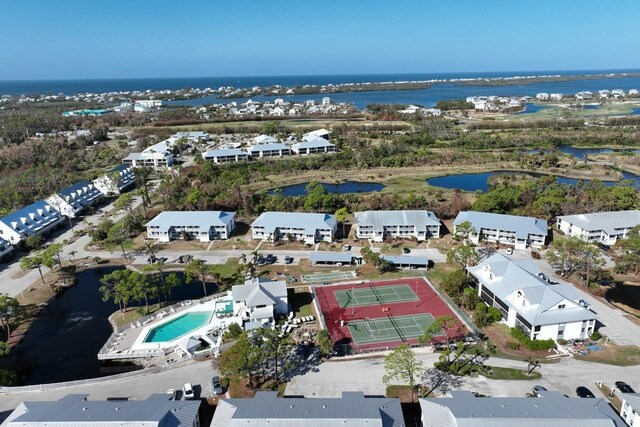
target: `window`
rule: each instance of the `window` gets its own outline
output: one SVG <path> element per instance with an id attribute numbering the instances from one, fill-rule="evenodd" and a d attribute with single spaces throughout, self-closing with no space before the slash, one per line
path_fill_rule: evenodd
<path id="1" fill-rule="evenodd" d="M 562 309 L 566 307 L 566 304 L 559 304 L 558 307 L 558 309 Z"/>

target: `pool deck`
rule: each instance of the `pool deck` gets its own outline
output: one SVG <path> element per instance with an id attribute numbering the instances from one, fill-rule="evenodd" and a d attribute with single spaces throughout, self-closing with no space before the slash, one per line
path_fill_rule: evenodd
<path id="1" fill-rule="evenodd" d="M 150 330 L 164 324 L 189 312 L 214 312 L 218 302 L 228 300 L 231 296 L 225 295 L 218 298 L 206 301 L 196 300 L 188 300 L 157 311 L 155 314 L 128 325 L 115 331 L 98 354 L 98 359 L 103 360 L 130 359 L 159 359 L 156 361 L 162 363 L 184 358 L 190 355 L 179 346 L 191 336 L 202 337 L 207 341 L 212 342 L 216 339 L 208 335 L 214 330 L 225 327 L 232 322 L 238 323 L 239 318 L 231 316 L 219 317 L 214 314 L 206 324 L 170 341 L 156 342 L 144 342 Z"/>

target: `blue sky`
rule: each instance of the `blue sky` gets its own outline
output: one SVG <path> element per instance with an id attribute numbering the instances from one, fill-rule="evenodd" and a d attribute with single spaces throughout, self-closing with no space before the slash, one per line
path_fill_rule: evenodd
<path id="1" fill-rule="evenodd" d="M 358 0 L 287 1 L 275 0 L 171 0 L 109 0 L 105 1 L 83 0 L 0 0 L 0 80 L 97 78 L 220 76 L 441 72 L 531 70 L 618 69 L 640 68 L 640 0 L 599 1 L 587 0 L 522 1 L 518 0 Z"/>

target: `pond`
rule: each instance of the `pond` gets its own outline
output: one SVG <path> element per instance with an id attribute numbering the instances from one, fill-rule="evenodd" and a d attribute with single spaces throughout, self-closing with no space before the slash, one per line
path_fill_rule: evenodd
<path id="1" fill-rule="evenodd" d="M 327 191 L 329 193 L 343 194 L 352 193 L 365 193 L 378 192 L 385 188 L 384 184 L 369 182 L 345 181 L 337 184 L 327 183 L 320 183 Z M 310 182 L 304 182 L 306 183 L 297 184 L 283 187 L 271 190 L 267 193 L 272 195 L 278 193 L 287 196 L 301 196 L 306 195 L 306 187 Z"/>
<path id="2" fill-rule="evenodd" d="M 550 108 L 550 106 L 538 104 L 530 103 L 526 103 L 524 109 L 516 114 L 522 115 L 525 114 L 532 114 L 545 109 Z"/>
<path id="3" fill-rule="evenodd" d="M 489 181 L 492 176 L 505 175 L 526 175 L 535 178 L 541 178 L 549 175 L 534 173 L 528 173 L 513 171 L 502 171 L 498 172 L 491 172 L 467 174 L 449 175 L 431 178 L 427 180 L 428 185 L 450 189 L 457 189 L 470 192 L 477 191 L 487 192 L 490 188 Z M 559 184 L 572 185 L 576 185 L 580 180 L 571 178 L 558 176 L 556 180 Z M 638 185 L 638 177 L 632 174 L 624 173 L 623 175 L 624 179 L 634 179 Z M 612 186 L 618 184 L 618 182 L 604 182 L 604 186 Z"/>
<path id="4" fill-rule="evenodd" d="M 0 358 L 0 368 L 14 369 L 18 372 L 21 385 L 27 385 L 85 379 L 103 376 L 137 368 L 133 366 L 105 367 L 97 358 L 97 353 L 113 331 L 107 317 L 119 308 L 112 302 L 102 302 L 102 295 L 99 290 L 101 277 L 115 270 L 116 266 L 83 271 L 77 274 L 77 284 L 49 301 L 40 316 L 31 326 L 23 342 L 8 356 Z M 177 287 L 171 292 L 174 300 L 202 298 L 203 294 L 201 283 L 194 283 Z M 207 287 L 209 295 L 215 291 L 215 285 L 210 283 Z"/>

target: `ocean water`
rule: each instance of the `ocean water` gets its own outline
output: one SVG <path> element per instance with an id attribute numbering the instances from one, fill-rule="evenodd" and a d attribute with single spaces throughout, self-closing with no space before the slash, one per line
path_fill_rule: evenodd
<path id="1" fill-rule="evenodd" d="M 242 88 L 257 86 L 279 85 L 287 87 L 309 84 L 330 84 L 372 82 L 405 81 L 465 78 L 547 75 L 575 75 L 634 72 L 634 70 L 582 70 L 580 71 L 535 71 L 442 73 L 332 75 L 237 77 L 160 78 L 146 79 L 45 80 L 41 81 L 0 81 L 0 94 L 16 95 L 25 94 L 56 94 L 97 93 L 121 91 L 135 91 L 194 88 L 211 88 L 216 89 L 222 86 L 231 86 Z M 371 103 L 410 103 L 432 106 L 439 100 L 485 95 L 534 95 L 539 92 L 573 93 L 584 90 L 615 89 L 640 89 L 640 78 L 621 77 L 613 79 L 581 80 L 566 82 L 546 82 L 512 86 L 457 86 L 451 83 L 436 84 L 425 90 L 342 93 L 329 95 L 334 101 L 350 103 L 362 108 Z M 191 100 L 171 101 L 175 105 L 198 105 L 242 100 L 220 100 L 216 96 Z M 289 100 L 321 99 L 325 94 L 282 97 Z M 274 99 L 271 97 L 256 97 L 255 100 Z"/>

